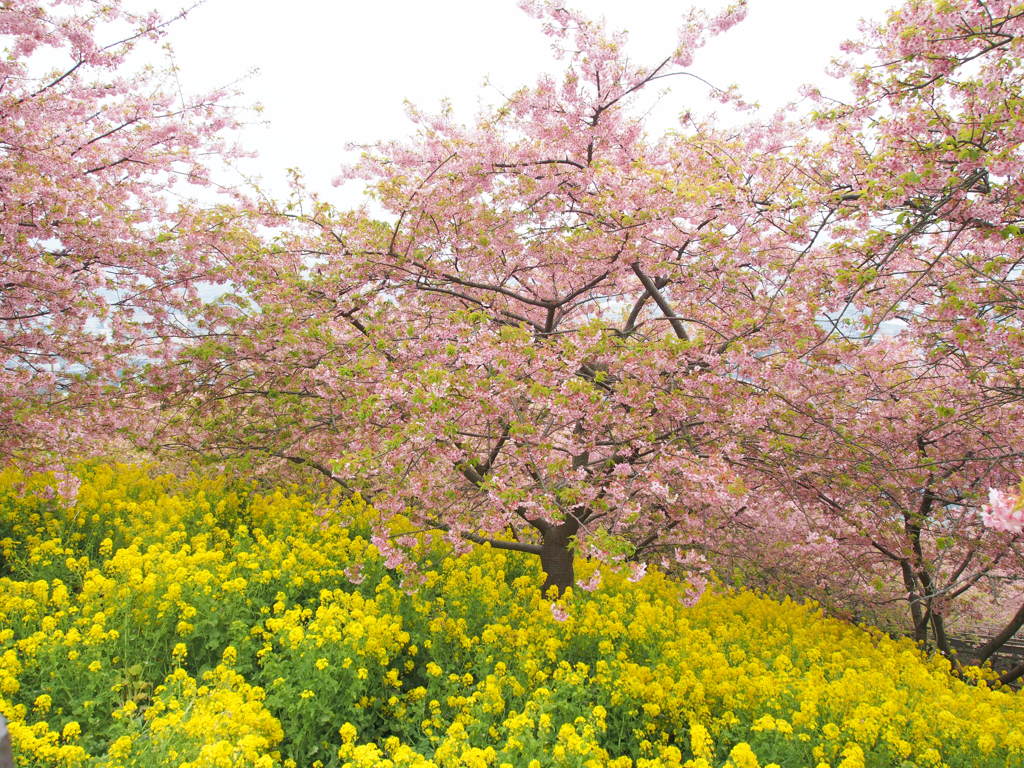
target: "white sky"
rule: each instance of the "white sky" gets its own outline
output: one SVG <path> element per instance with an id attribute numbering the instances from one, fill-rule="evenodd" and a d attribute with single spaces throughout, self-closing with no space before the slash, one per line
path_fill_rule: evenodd
<path id="1" fill-rule="evenodd" d="M 241 84 L 247 103 L 262 103 L 264 125 L 249 128 L 243 142 L 258 151 L 261 159 L 247 167 L 279 191 L 286 167 L 299 167 L 313 187 L 340 204 L 340 192 L 331 193 L 328 186 L 347 156 L 345 145 L 408 135 L 411 129 L 402 109 L 404 99 L 430 110 L 447 97 L 462 117 L 471 118 L 480 102 L 498 102 L 499 94 L 532 83 L 540 71 L 553 71 L 550 44 L 535 21 L 518 9 L 515 0 L 276 0 L 210 0 L 172 28 L 170 35 L 184 91 L 194 93 L 237 81 L 255 69 Z M 744 97 L 772 110 L 796 98 L 799 84 L 815 81 L 827 93 L 843 93 L 823 72 L 842 40 L 857 36 L 857 20 L 864 16 L 881 19 L 894 0 L 750 0 L 748 19 L 698 53 L 691 71 L 718 85 L 738 84 Z M 571 4 L 593 17 L 604 16 L 612 28 L 630 30 L 629 54 L 637 62 L 656 61 L 674 48 L 674 34 L 689 4 L 650 0 L 580 0 Z M 665 120 L 686 110 L 705 111 L 703 91 L 680 81 L 658 107 Z M 180 6 L 180 1 L 149 0 L 168 14 Z M 726 0 L 697 0 L 696 4 L 712 11 L 721 8 Z M 482 86 L 486 76 L 493 84 L 488 90 Z"/>

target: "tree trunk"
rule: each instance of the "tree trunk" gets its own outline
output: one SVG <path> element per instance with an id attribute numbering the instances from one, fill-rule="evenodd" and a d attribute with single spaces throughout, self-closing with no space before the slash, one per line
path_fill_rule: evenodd
<path id="1" fill-rule="evenodd" d="M 905 587 L 906 587 L 913 626 L 915 642 L 922 645 L 927 641 L 928 629 L 928 618 L 924 613 L 918 600 L 917 585 L 910 562 L 903 558 L 900 563 Z"/>
<path id="2" fill-rule="evenodd" d="M 959 660 L 953 654 L 949 644 L 947 634 L 945 628 L 943 616 L 939 613 L 931 612 L 931 621 L 936 640 L 936 645 L 943 655 L 950 660 L 955 669 L 960 667 Z"/>
<path id="3" fill-rule="evenodd" d="M 1015 615 L 1000 633 L 991 638 L 978 652 L 978 658 L 977 663 L 982 664 L 987 660 L 1005 644 L 1024 624 L 1024 604 L 1022 604 Z"/>
<path id="4" fill-rule="evenodd" d="M 579 527 L 576 521 L 562 523 L 556 526 L 548 526 L 543 532 L 543 541 L 540 554 L 542 567 L 545 577 L 542 589 L 545 596 L 552 585 L 557 588 L 558 595 L 563 594 L 566 589 L 574 585 L 573 553 L 569 547 L 571 537 Z"/>
<path id="5" fill-rule="evenodd" d="M 1002 674 L 999 679 L 1001 683 L 1008 685 L 1009 684 L 1024 676 L 1024 662 L 1021 662 L 1016 665 Z"/>
<path id="6" fill-rule="evenodd" d="M 930 487 L 932 480 L 930 474 L 916 514 L 907 510 L 903 511 L 905 533 L 911 543 L 913 554 L 913 567 L 904 561 L 904 582 L 919 582 L 922 588 L 921 595 L 926 601 L 924 613 L 919 617 L 915 615 L 915 640 L 922 644 L 927 642 L 929 622 L 932 618 L 932 598 L 935 592 L 925 559 L 921 542 L 922 522 L 928 519 L 934 500 Z M 919 434 L 918 444 L 921 455 L 927 457 L 924 447 L 923 438 Z M 941 621 L 934 625 L 937 634 L 942 626 Z M 916 626 L 919 618 L 922 622 L 921 626 Z"/>

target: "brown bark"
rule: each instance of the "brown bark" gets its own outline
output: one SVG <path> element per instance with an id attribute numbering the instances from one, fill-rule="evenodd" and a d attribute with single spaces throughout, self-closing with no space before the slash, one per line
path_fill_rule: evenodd
<path id="1" fill-rule="evenodd" d="M 1002 631 L 990 639 L 978 652 L 978 664 L 982 664 L 987 660 L 1005 644 L 1024 624 L 1024 604 L 1022 604 L 1013 618 L 1003 629 Z"/>
<path id="2" fill-rule="evenodd" d="M 936 641 L 936 645 L 943 655 L 950 660 L 954 667 L 960 667 L 959 662 L 953 654 L 948 641 L 948 637 L 946 632 L 942 615 L 932 611 L 931 616 L 932 625 L 935 635 Z"/>
<path id="3" fill-rule="evenodd" d="M 1024 676 L 1024 662 L 1021 662 L 1016 665 L 1002 674 L 999 679 L 1001 683 L 1006 684 L 1011 683 Z"/>
<path id="4" fill-rule="evenodd" d="M 915 616 L 915 640 L 923 644 L 927 639 L 928 625 L 930 620 L 936 632 L 938 643 L 946 645 L 945 653 L 948 648 L 941 620 L 934 621 L 931 602 L 935 593 L 934 587 L 928 568 L 921 543 L 922 522 L 928 519 L 934 500 L 930 487 L 932 480 L 930 475 L 916 514 L 904 509 L 904 530 L 911 544 L 913 553 L 913 568 L 911 573 L 922 586 L 922 596 L 927 600 L 921 626 L 917 626 L 917 616 Z M 918 435 L 918 443 L 922 456 L 926 456 L 922 437 Z M 904 570 L 904 579 L 908 577 Z"/>
<path id="5" fill-rule="evenodd" d="M 578 524 L 574 521 L 564 522 L 555 526 L 549 526 L 542 531 L 543 537 L 540 555 L 541 563 L 545 578 L 542 589 L 545 596 L 553 585 L 560 596 L 566 589 L 574 585 L 573 554 L 569 546 L 571 537 L 575 534 Z"/>
<path id="6" fill-rule="evenodd" d="M 905 558 L 900 561 L 904 584 L 907 590 L 908 598 L 914 630 L 914 640 L 919 644 L 924 644 L 927 640 L 928 620 L 922 609 L 918 599 L 917 586 L 911 565 Z"/>
<path id="7" fill-rule="evenodd" d="M 550 540 L 546 540 L 542 546 L 541 561 L 545 577 L 542 590 L 546 596 L 552 586 L 556 587 L 558 595 L 563 594 L 566 589 L 574 585 L 573 555 L 567 546 Z"/>

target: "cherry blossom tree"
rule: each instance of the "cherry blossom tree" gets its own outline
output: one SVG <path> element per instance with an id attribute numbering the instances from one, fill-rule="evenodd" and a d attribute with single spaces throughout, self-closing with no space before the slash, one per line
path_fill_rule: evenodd
<path id="1" fill-rule="evenodd" d="M 775 543 L 779 562 L 795 562 L 791 579 L 800 582 L 793 591 L 852 607 L 863 617 L 892 619 L 892 608 L 905 604 L 915 636 L 924 643 L 931 632 L 937 646 L 949 652 L 946 617 L 994 621 L 975 612 L 981 588 L 997 589 L 1004 603 L 1020 601 L 1023 562 L 1016 538 L 986 528 L 977 508 L 988 484 L 1007 479 L 1020 471 L 1021 403 L 997 402 L 951 359 L 929 361 L 908 336 L 902 335 L 857 345 L 840 359 L 820 360 L 783 388 L 780 380 L 763 393 L 760 412 L 770 414 L 766 430 L 751 437 L 745 460 L 752 471 L 749 482 L 760 493 L 779 494 L 786 517 L 797 522 L 780 528 L 779 519 L 742 521 L 750 527 L 743 539 L 757 531 L 769 542 L 788 535 L 785 544 Z M 802 567 L 808 560 L 818 563 L 816 571 Z"/>
<path id="2" fill-rule="evenodd" d="M 925 641 L 931 626 L 937 646 L 948 652 L 944 618 L 969 610 L 981 584 L 1000 591 L 1003 604 L 1024 605 L 1024 553 L 1002 497 L 995 499 L 984 524 L 978 513 L 989 487 L 1004 487 L 1024 474 L 1020 388 L 1021 364 L 1021 120 L 1015 106 L 1021 101 L 1024 72 L 1020 66 L 1022 10 L 1011 3 L 909 2 L 853 44 L 837 68 L 852 79 L 856 98 L 849 105 L 820 98 L 814 124 L 829 136 L 831 163 L 819 166 L 843 194 L 827 234 L 835 257 L 835 293 L 820 322 L 824 329 L 799 350 L 782 350 L 744 372 L 760 388 L 767 428 L 748 450 L 749 466 L 774 477 L 769 485 L 792 500 L 808 530 L 834 543 L 858 567 L 845 569 L 847 590 L 863 584 L 861 604 L 898 598 L 907 602 L 914 634 Z M 1021 609 L 997 636 L 1007 640 L 1024 622 Z M 887 597 L 885 586 L 900 582 L 904 590 Z M 787 366 L 800 375 L 778 376 Z"/>
<path id="3" fill-rule="evenodd" d="M 209 158 L 234 153 L 221 137 L 234 121 L 221 93 L 184 101 L 170 69 L 158 72 L 131 55 L 138 48 L 155 50 L 169 20 L 127 12 L 118 2 L 99 3 L 76 0 L 55 4 L 10 0 L 0 6 L 0 36 L 5 54 L 0 64 L 0 312 L 0 457 L 47 463 L 86 445 L 117 423 L 110 386 L 135 359 L 157 352 L 144 346 L 161 320 L 198 298 L 194 288 L 217 236 L 211 214 L 186 201 L 187 188 L 207 184 Z"/>
<path id="4" fill-rule="evenodd" d="M 636 107 L 641 92 L 667 77 L 685 75 L 693 52 L 707 35 L 723 31 L 742 17 L 742 6 L 712 19 L 695 12 L 684 21 L 678 49 L 652 64 L 634 65 L 623 55 L 624 38 L 554 4 L 530 4 L 567 65 L 561 82 L 544 79 L 465 127 L 446 115 L 411 114 L 420 130 L 413 141 L 380 145 L 346 174 L 365 182 L 385 219 L 334 211 L 315 198 L 287 213 L 301 230 L 280 241 L 274 258 L 248 264 L 231 275 L 245 289 L 204 317 L 212 332 L 179 369 L 155 372 L 182 407 L 175 439 L 204 453 L 248 454 L 254 451 L 314 469 L 363 493 L 386 515 L 406 513 L 425 526 L 449 531 L 454 541 L 469 541 L 540 555 L 548 587 L 570 587 L 576 552 L 622 560 L 675 542 L 669 556 L 687 559 L 687 545 L 714 518 L 747 504 L 738 475 L 724 459 L 735 430 L 715 413 L 744 387 L 728 370 L 787 331 L 793 312 L 814 312 L 771 287 L 805 268 L 792 245 L 808 238 L 790 177 L 792 164 L 777 153 L 790 138 L 786 126 L 732 134 L 691 116 L 664 138 L 648 138 Z M 398 560 L 401 550 L 381 535 L 375 543 Z"/>
<path id="5" fill-rule="evenodd" d="M 917 637 L 945 644 L 944 617 L 996 578 L 1020 585 L 1022 551 L 1014 533 L 986 528 L 979 513 L 989 487 L 1006 487 L 1021 475 L 1020 183 L 1021 19 L 1012 2 L 912 2 L 851 45 L 836 70 L 855 86 L 849 105 L 812 94 L 813 115 L 786 114 L 738 128 L 687 110 L 674 130 L 652 137 L 644 120 L 646 94 L 671 77 L 687 77 L 699 44 L 742 18 L 741 4 L 715 17 L 690 13 L 671 54 L 638 65 L 625 56 L 625 39 L 556 4 L 526 3 L 562 56 L 564 72 L 521 90 L 465 126 L 449 113 L 412 112 L 416 136 L 372 147 L 342 178 L 365 183 L 371 202 L 364 210 L 339 211 L 301 188 L 285 208 L 263 210 L 261 223 L 279 233 L 269 248 L 252 233 L 221 274 L 238 289 L 191 319 L 200 337 L 176 362 L 151 371 L 168 419 L 155 441 L 223 459 L 253 457 L 312 470 L 371 499 L 384 518 L 403 513 L 424 527 L 445 530 L 455 543 L 475 542 L 541 556 L 546 588 L 571 586 L 575 555 L 699 570 L 702 557 L 720 569 L 745 568 L 792 589 L 849 606 L 899 604 Z M 375 542 L 398 566 L 404 546 L 381 526 Z M 713 91 L 730 109 L 743 104 L 729 91 Z"/>

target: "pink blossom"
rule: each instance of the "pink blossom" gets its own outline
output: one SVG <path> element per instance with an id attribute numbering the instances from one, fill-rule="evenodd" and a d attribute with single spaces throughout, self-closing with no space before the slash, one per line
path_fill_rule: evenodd
<path id="1" fill-rule="evenodd" d="M 632 571 L 628 579 L 630 582 L 638 582 L 646 575 L 647 567 L 647 563 L 634 563 L 632 566 Z"/>
<path id="2" fill-rule="evenodd" d="M 1024 504 L 1018 494 L 1014 494 L 990 487 L 989 494 L 989 503 L 982 507 L 982 518 L 985 525 L 993 529 L 1015 533 L 1024 532 Z"/>
<path id="3" fill-rule="evenodd" d="M 567 620 L 570 615 L 563 605 L 553 602 L 551 604 L 551 609 L 552 615 L 556 621 L 563 622 Z"/>
<path id="4" fill-rule="evenodd" d="M 385 559 L 384 566 L 389 569 L 395 569 L 405 561 L 402 551 L 395 546 L 393 541 L 384 536 L 378 534 L 371 537 L 371 542 Z"/>
<path id="5" fill-rule="evenodd" d="M 56 475 L 58 483 L 56 487 L 56 492 L 58 496 L 66 506 L 71 506 L 76 502 L 81 482 L 77 476 L 69 472 L 61 472 Z"/>
<path id="6" fill-rule="evenodd" d="M 700 575 L 690 575 L 687 580 L 688 589 L 685 595 L 682 599 L 683 604 L 689 606 L 695 605 L 700 599 L 706 590 L 709 581 L 704 577 Z"/>
<path id="7" fill-rule="evenodd" d="M 741 21 L 746 17 L 748 9 L 746 0 L 742 0 L 728 7 L 721 13 L 711 19 L 709 26 L 710 33 L 714 35 L 723 33 Z"/>
<path id="8" fill-rule="evenodd" d="M 601 582 L 601 578 L 602 578 L 600 569 L 595 568 L 591 576 L 585 581 L 578 583 L 578 587 L 583 590 L 589 592 L 593 592 L 598 587 Z"/>
<path id="9" fill-rule="evenodd" d="M 343 572 L 346 578 L 351 583 L 355 585 L 359 585 L 365 580 L 365 576 L 362 572 L 362 563 L 354 563 L 346 568 Z"/>

